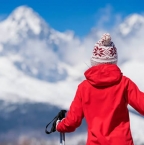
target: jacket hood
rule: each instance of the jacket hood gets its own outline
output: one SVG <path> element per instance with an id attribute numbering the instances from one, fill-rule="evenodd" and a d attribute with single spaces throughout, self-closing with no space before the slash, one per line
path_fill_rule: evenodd
<path id="1" fill-rule="evenodd" d="M 119 83 L 122 77 L 122 75 L 121 71 L 117 65 L 113 64 L 101 64 L 97 66 L 94 66 L 88 69 L 84 74 L 86 78 L 90 83 L 91 84 L 94 86 L 99 87 L 106 87 L 111 86 L 115 84 Z"/>

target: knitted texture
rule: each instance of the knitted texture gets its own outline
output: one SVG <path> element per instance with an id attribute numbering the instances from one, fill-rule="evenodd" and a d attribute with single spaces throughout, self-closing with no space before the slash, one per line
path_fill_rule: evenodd
<path id="1" fill-rule="evenodd" d="M 91 59 L 91 64 L 92 66 L 105 63 L 116 64 L 117 64 L 117 58 L 118 58 L 117 54 L 117 50 L 114 44 L 111 40 L 111 38 L 110 34 L 106 33 L 101 37 L 101 38 L 94 46 L 94 47 Z"/>

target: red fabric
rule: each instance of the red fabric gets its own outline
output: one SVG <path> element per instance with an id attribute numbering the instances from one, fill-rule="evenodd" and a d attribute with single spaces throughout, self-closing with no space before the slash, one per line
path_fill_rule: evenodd
<path id="1" fill-rule="evenodd" d="M 85 73 L 86 80 L 79 84 L 75 97 L 72 103 L 65 119 L 57 125 L 57 130 L 60 132 L 71 132 L 81 125 L 80 124 L 84 116 L 88 125 L 88 132 L 87 145 L 133 145 L 133 140 L 131 134 L 130 126 L 129 117 L 127 106 L 129 104 L 134 108 L 140 113 L 144 116 L 144 93 L 140 91 L 136 85 L 128 78 L 122 75 L 121 71 L 116 65 L 112 64 L 101 64 L 103 65 L 94 66 L 87 70 Z"/>

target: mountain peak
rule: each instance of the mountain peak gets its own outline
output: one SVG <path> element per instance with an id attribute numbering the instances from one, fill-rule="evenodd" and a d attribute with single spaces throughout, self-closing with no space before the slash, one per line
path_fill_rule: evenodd
<path id="1" fill-rule="evenodd" d="M 136 14 L 132 14 L 134 15 L 131 15 L 125 19 L 125 20 L 120 26 L 121 33 L 125 36 L 129 34 L 131 34 L 129 33 L 133 30 L 138 31 L 136 30 L 140 30 L 141 26 L 142 28 L 144 23 L 144 17 L 142 15 Z"/>
<path id="2" fill-rule="evenodd" d="M 0 23 L 0 30 L 2 34 L 0 37 L 0 42 L 6 43 L 8 41 L 14 44 L 16 44 L 18 43 L 29 35 L 36 37 L 41 35 L 41 33 L 48 33 L 48 29 L 49 29 L 48 25 L 41 17 L 38 13 L 37 13 L 31 8 L 27 6 L 21 6 L 17 8 L 8 16 L 9 17 L 1 22 Z M 10 35 L 7 35 L 8 34 Z"/>
<path id="3" fill-rule="evenodd" d="M 10 18 L 14 19 L 18 21 L 19 21 L 23 18 L 32 17 L 39 17 L 37 13 L 31 8 L 27 6 L 20 6 L 18 7 L 14 10 L 10 16 Z"/>
<path id="4" fill-rule="evenodd" d="M 34 10 L 30 7 L 26 5 L 21 5 L 23 6 L 20 6 L 14 9 L 16 10 L 13 11 L 24 11 L 29 10 L 27 11 L 32 10 L 32 11 Z"/>
<path id="5" fill-rule="evenodd" d="M 34 31 L 33 32 L 36 34 L 39 34 L 41 30 L 40 23 L 41 25 L 41 20 L 42 20 L 40 16 L 31 8 L 26 6 L 21 6 L 17 8 L 16 8 L 9 17 L 8 20 L 11 20 L 9 21 L 17 23 L 18 26 L 23 27 L 26 29 L 27 26 L 28 28 L 28 25 L 30 29 Z"/>

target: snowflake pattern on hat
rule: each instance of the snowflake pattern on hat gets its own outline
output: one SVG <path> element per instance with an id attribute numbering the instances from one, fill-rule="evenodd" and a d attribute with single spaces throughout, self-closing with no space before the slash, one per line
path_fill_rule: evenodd
<path id="1" fill-rule="evenodd" d="M 101 47 L 95 46 L 93 51 L 93 55 L 96 56 L 98 55 L 100 57 L 105 57 L 107 55 L 112 57 L 117 54 L 117 52 L 116 47 L 110 47 L 107 49 L 105 49 Z"/>
<path id="2" fill-rule="evenodd" d="M 98 56 L 97 55 L 101 57 L 101 56 L 105 56 L 104 51 L 104 49 L 102 48 L 98 48 L 100 47 L 95 46 L 93 52 L 94 56 Z"/>
<path id="3" fill-rule="evenodd" d="M 91 59 L 91 63 L 92 65 L 100 63 L 117 63 L 117 50 L 114 44 L 111 40 L 111 38 L 110 34 L 106 33 L 107 34 L 103 34 L 102 38 L 95 44 L 92 55 Z"/>

